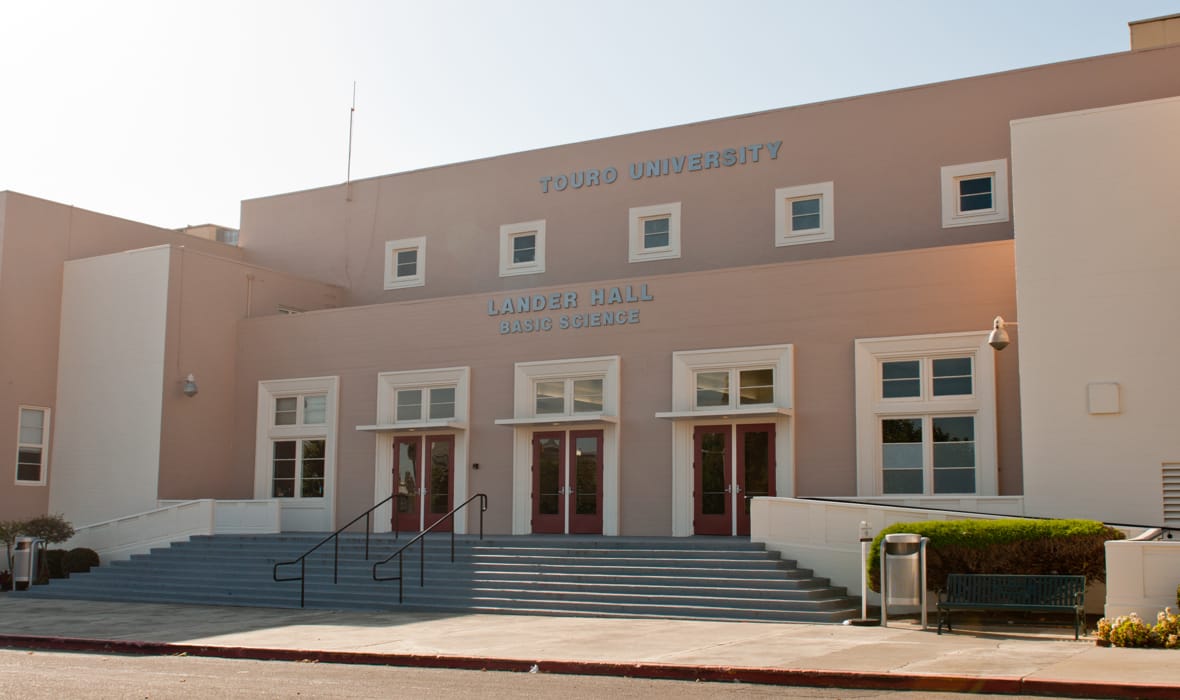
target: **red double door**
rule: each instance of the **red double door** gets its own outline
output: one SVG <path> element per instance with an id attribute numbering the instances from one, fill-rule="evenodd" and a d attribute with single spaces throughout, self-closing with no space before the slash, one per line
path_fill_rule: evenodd
<path id="1" fill-rule="evenodd" d="M 775 494 L 775 427 L 771 424 L 698 426 L 694 430 L 694 533 L 708 535 L 750 535 L 750 498 Z"/>
<path id="2" fill-rule="evenodd" d="M 603 523 L 602 509 L 603 505 L 602 473 L 603 430 L 587 430 L 583 431 L 558 431 L 533 433 L 532 491 L 532 532 L 541 533 L 601 534 Z"/>
<path id="3" fill-rule="evenodd" d="M 453 509 L 454 435 L 426 435 L 422 436 L 399 436 L 394 439 L 393 485 L 395 495 L 391 527 L 399 531 L 418 531 L 432 525 Z M 451 531 L 454 521 L 448 519 L 437 527 L 435 531 Z"/>

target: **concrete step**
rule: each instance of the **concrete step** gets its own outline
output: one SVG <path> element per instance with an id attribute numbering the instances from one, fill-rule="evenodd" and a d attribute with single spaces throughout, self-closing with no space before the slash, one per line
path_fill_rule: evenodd
<path id="1" fill-rule="evenodd" d="M 370 539 L 370 559 L 364 560 L 364 536 L 347 534 L 340 539 L 337 583 L 333 583 L 333 544 L 306 557 L 305 603 L 309 608 L 388 609 L 402 608 L 576 615 L 837 622 L 859 615 L 859 602 L 825 580 L 746 541 L 723 538 L 617 538 L 499 537 L 493 539 L 456 536 L 454 563 L 450 559 L 450 536 L 427 537 L 425 555 L 415 551 L 405 554 L 403 587 L 397 581 L 373 582 L 372 565 L 399 544 L 383 534 Z M 294 560 L 324 538 L 320 534 L 199 537 L 82 574 L 25 592 L 33 597 L 290 607 L 299 606 L 299 582 L 274 582 L 274 563 Z M 282 567 L 281 576 L 298 576 L 300 565 Z M 419 563 L 425 556 L 425 586 L 419 586 Z M 381 567 L 384 575 L 397 574 L 396 561 Z M 397 603 L 399 586 L 405 603 Z"/>

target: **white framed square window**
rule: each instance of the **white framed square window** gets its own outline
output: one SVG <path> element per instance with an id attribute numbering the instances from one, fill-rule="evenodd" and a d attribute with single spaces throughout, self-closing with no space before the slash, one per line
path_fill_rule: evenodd
<path id="1" fill-rule="evenodd" d="M 981 162 L 946 166 L 941 167 L 941 192 L 942 228 L 1005 222 L 1009 221 L 1008 174 L 1007 158 Z"/>
<path id="2" fill-rule="evenodd" d="M 545 271 L 545 219 L 526 222 L 502 225 L 500 229 L 500 277 L 541 273 Z"/>
<path id="3" fill-rule="evenodd" d="M 385 245 L 385 273 L 384 286 L 385 290 L 424 286 L 425 282 L 425 252 L 426 242 L 424 237 L 413 238 L 387 241 Z"/>
<path id="4" fill-rule="evenodd" d="M 834 182 L 826 182 L 813 184 L 780 188 L 775 190 L 775 245 L 779 247 L 828 241 L 834 240 Z"/>
<path id="5" fill-rule="evenodd" d="M 18 411 L 18 433 L 16 462 L 15 483 L 19 485 L 42 485 L 46 484 L 49 444 L 50 412 L 48 408 L 25 406 L 19 406 Z"/>
<path id="6" fill-rule="evenodd" d="M 681 258 L 681 203 L 673 203 L 629 208 L 629 263 L 669 259 Z"/>

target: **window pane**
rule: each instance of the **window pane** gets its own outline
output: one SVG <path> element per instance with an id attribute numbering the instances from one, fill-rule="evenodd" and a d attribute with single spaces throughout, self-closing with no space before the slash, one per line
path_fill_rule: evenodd
<path id="1" fill-rule="evenodd" d="M 430 389 L 430 400 L 429 417 L 434 420 L 455 418 L 455 387 L 440 387 Z"/>
<path id="2" fill-rule="evenodd" d="M 882 398 L 893 398 L 920 397 L 921 393 L 920 370 L 920 361 L 916 360 L 882 362 Z"/>
<path id="3" fill-rule="evenodd" d="M 603 408 L 603 379 L 584 379 L 573 381 L 574 401 L 574 413 L 591 412 L 601 412 Z"/>
<path id="4" fill-rule="evenodd" d="M 800 231 L 817 229 L 821 228 L 821 221 L 820 210 L 821 198 L 816 197 L 796 200 L 791 201 L 792 218 L 791 227 L 792 231 Z"/>
<path id="5" fill-rule="evenodd" d="M 922 469 L 912 470 L 891 470 L 883 473 L 883 490 L 885 494 L 923 494 L 922 475 Z"/>
<path id="6" fill-rule="evenodd" d="M 19 424 L 22 429 L 33 429 L 40 432 L 44 425 L 44 411 L 33 409 L 21 409 Z M 35 441 L 40 443 L 40 440 Z"/>
<path id="7" fill-rule="evenodd" d="M 42 449 L 38 447 L 23 447 L 18 450 L 17 463 L 17 473 L 16 477 L 18 481 L 40 481 L 41 477 Z"/>
<path id="8" fill-rule="evenodd" d="M 882 420 L 882 449 L 883 491 L 888 494 L 923 493 L 923 466 L 922 419 L 918 418 Z"/>
<path id="9" fill-rule="evenodd" d="M 564 413 L 564 387 L 565 383 L 562 379 L 555 381 L 540 381 L 535 383 L 536 399 L 536 414 L 559 414 Z"/>
<path id="10" fill-rule="evenodd" d="M 303 422 L 306 424 L 321 424 L 325 423 L 326 417 L 326 395 L 323 394 L 304 396 L 304 409 Z"/>
<path id="11" fill-rule="evenodd" d="M 19 444 L 36 445 L 42 444 L 43 440 L 42 427 L 27 427 L 21 426 L 19 433 Z"/>
<path id="12" fill-rule="evenodd" d="M 937 417 L 933 419 L 934 442 L 974 442 L 974 418 L 970 416 L 962 416 L 960 417 Z"/>
<path id="13" fill-rule="evenodd" d="M 18 463 L 17 467 L 16 478 L 19 481 L 32 481 L 36 482 L 41 480 L 41 473 L 40 464 L 28 464 Z"/>
<path id="14" fill-rule="evenodd" d="M 416 248 L 397 251 L 396 256 L 396 277 L 414 277 L 417 273 L 417 260 L 418 252 Z"/>
<path id="15" fill-rule="evenodd" d="M 276 426 L 285 425 L 295 425 L 296 421 L 298 401 L 297 397 L 285 397 L 275 399 L 275 406 L 274 423 Z"/>
<path id="16" fill-rule="evenodd" d="M 422 416 L 421 408 L 422 394 L 421 390 L 417 389 L 411 389 L 407 390 L 399 390 L 396 394 L 396 421 L 409 421 L 420 420 Z"/>
<path id="17" fill-rule="evenodd" d="M 992 185 L 992 176 L 979 177 L 960 179 L 959 184 L 960 204 L 959 208 L 961 212 L 988 210 L 993 208 Z"/>
<path id="18" fill-rule="evenodd" d="M 946 358 L 933 360 L 933 394 L 937 396 L 958 395 L 969 395 L 973 392 L 972 383 L 972 363 L 971 358 Z"/>
<path id="19" fill-rule="evenodd" d="M 643 247 L 647 249 L 669 247 L 669 228 L 670 220 L 667 216 L 659 218 L 645 219 L 643 222 L 644 234 Z"/>
<path id="20" fill-rule="evenodd" d="M 515 264 L 534 262 L 536 257 L 536 235 L 531 233 L 518 235 L 512 238 L 513 252 L 513 258 L 512 262 Z"/>
<path id="21" fill-rule="evenodd" d="M 774 404 L 774 374 L 773 369 L 759 369 L 757 370 L 744 370 L 739 373 L 739 382 L 740 386 L 739 401 L 740 405 Z"/>
<path id="22" fill-rule="evenodd" d="M 324 464 L 325 440 L 303 440 L 302 445 L 301 476 L 300 496 L 305 498 L 320 497 L 324 496 Z"/>
<path id="23" fill-rule="evenodd" d="M 935 493 L 975 493 L 975 468 L 976 464 L 974 434 L 974 418 L 970 416 L 960 417 L 938 417 L 932 419 L 933 431 L 933 449 L 934 489 Z"/>
<path id="24" fill-rule="evenodd" d="M 273 472 L 272 497 L 286 498 L 295 496 L 296 450 L 296 441 L 275 441 L 273 445 Z"/>
<path id="25" fill-rule="evenodd" d="M 934 491 L 939 494 L 956 493 L 972 494 L 976 492 L 975 483 L 975 469 L 936 469 L 934 473 Z"/>
<path id="26" fill-rule="evenodd" d="M 730 403 L 729 394 L 729 372 L 700 372 L 696 374 L 696 407 L 728 407 Z"/>
<path id="27" fill-rule="evenodd" d="M 577 437 L 575 443 L 575 513 L 581 515 L 593 515 L 598 513 L 598 474 L 599 470 L 598 447 L 598 439 L 591 437 Z"/>

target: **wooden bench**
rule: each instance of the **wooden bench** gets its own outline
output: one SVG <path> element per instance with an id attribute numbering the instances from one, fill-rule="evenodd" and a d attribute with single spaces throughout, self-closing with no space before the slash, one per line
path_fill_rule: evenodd
<path id="1" fill-rule="evenodd" d="M 1035 612 L 1074 612 L 1075 640 L 1079 637 L 1084 621 L 1084 605 L 1085 577 L 1078 575 L 1011 575 L 989 574 L 949 574 L 947 581 L 947 588 L 938 592 L 938 634 L 941 634 L 944 622 L 948 631 L 952 631 L 950 613 L 955 610 L 1017 610 Z"/>

